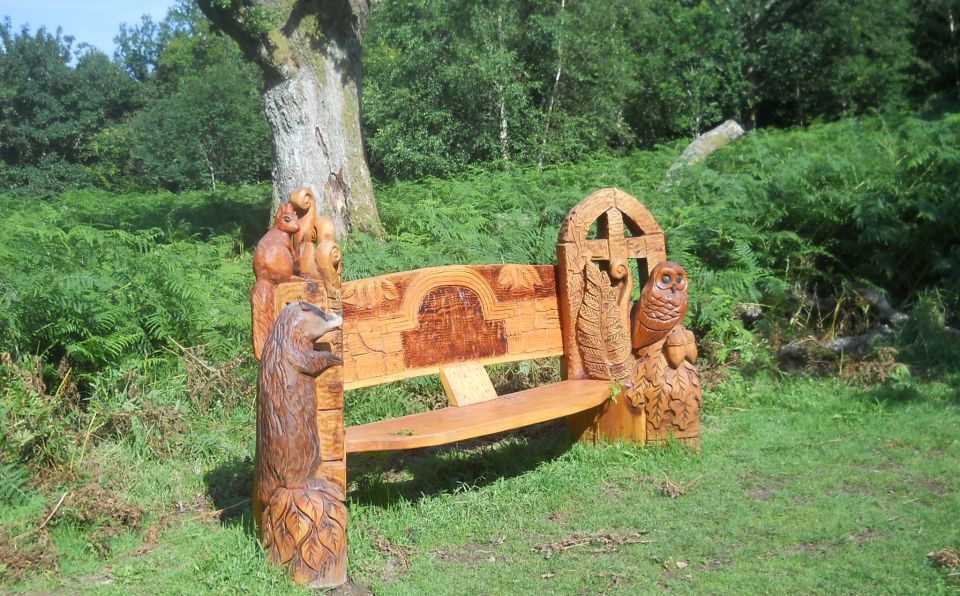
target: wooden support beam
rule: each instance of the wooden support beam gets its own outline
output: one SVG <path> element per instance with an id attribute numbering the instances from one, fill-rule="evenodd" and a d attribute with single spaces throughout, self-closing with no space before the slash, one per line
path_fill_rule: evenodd
<path id="1" fill-rule="evenodd" d="M 476 362 L 468 362 L 459 364 L 447 365 L 440 368 L 439 376 L 451 406 L 459 407 L 491 400 L 498 398 L 495 389 L 483 365 Z"/>

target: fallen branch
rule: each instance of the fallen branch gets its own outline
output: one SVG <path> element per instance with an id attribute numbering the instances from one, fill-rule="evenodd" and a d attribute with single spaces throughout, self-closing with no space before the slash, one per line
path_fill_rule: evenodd
<path id="1" fill-rule="evenodd" d="M 894 308 L 885 294 L 880 291 L 868 288 L 857 289 L 857 297 L 875 312 L 881 323 L 863 334 L 836 338 L 829 340 L 819 340 L 810 338 L 792 342 L 779 351 L 781 359 L 801 361 L 837 358 L 845 354 L 859 356 L 866 352 L 877 338 L 889 338 L 893 336 L 895 328 L 900 328 L 911 321 L 911 316 Z M 819 312 L 836 308 L 838 303 L 837 299 L 831 297 L 821 298 L 815 295 L 792 293 L 789 298 Z M 945 325 L 944 331 L 960 341 L 960 331 Z"/>
<path id="2" fill-rule="evenodd" d="M 218 510 L 205 512 L 194 517 L 190 520 L 193 521 L 213 517 L 220 517 L 226 512 L 251 502 L 253 498 L 247 498 Z"/>
<path id="3" fill-rule="evenodd" d="M 782 349 L 779 354 L 782 359 L 805 361 L 814 359 L 837 358 L 844 354 L 860 355 L 866 351 L 877 337 L 893 337 L 893 329 L 886 324 L 882 324 L 861 335 L 843 337 L 827 340 L 806 339 L 792 342 Z"/>
<path id="4" fill-rule="evenodd" d="M 42 531 L 59 509 L 69 494 L 69 492 L 65 492 L 60 498 L 54 507 L 38 527 L 23 533 L 13 538 L 14 542 L 32 534 Z"/>
<path id="5" fill-rule="evenodd" d="M 869 306 L 874 309 L 881 320 L 892 325 L 897 326 L 903 325 L 910 320 L 910 316 L 895 309 L 891 304 L 887 297 L 879 291 L 867 288 L 861 288 L 858 292 L 860 299 Z"/>

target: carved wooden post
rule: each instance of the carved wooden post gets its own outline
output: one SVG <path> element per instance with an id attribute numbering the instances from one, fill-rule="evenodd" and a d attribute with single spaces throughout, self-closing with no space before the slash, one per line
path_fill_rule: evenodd
<path id="1" fill-rule="evenodd" d="M 620 383 L 623 390 L 618 397 L 597 408 L 568 418 L 571 433 L 580 440 L 598 439 L 636 441 L 661 440 L 667 434 L 693 430 L 700 398 L 699 381 L 691 361 L 684 358 L 688 353 L 696 354 L 691 334 L 680 326 L 682 313 L 663 334 L 643 338 L 638 347 L 636 318 L 645 312 L 643 299 L 630 315 L 630 294 L 633 282 L 629 259 L 643 260 L 638 270 L 645 282 L 651 280 L 666 257 L 662 230 L 647 209 L 634 198 L 618 189 L 608 188 L 589 195 L 570 211 L 561 229 L 558 240 L 557 290 L 564 345 L 562 368 L 564 378 L 610 379 Z M 683 412 L 676 416 L 664 414 L 671 404 Z M 632 349 L 635 360 L 624 363 L 623 353 Z M 672 325 L 678 328 L 670 341 L 664 339 Z M 684 315 L 686 307 L 686 284 L 682 289 Z M 683 430 L 673 423 L 675 418 L 685 423 Z M 588 237 L 595 222 L 596 238 Z M 654 296 L 645 284 L 645 295 Z M 661 405 L 665 398 L 668 404 L 665 410 Z M 678 399 L 684 407 L 675 406 Z M 688 407 L 692 400 L 697 407 Z M 676 345 L 665 347 L 671 341 Z"/>
<path id="2" fill-rule="evenodd" d="M 324 218 L 317 218 L 317 243 L 313 251 L 317 274 L 306 273 L 312 279 L 292 278 L 288 282 L 275 284 L 272 302 L 275 322 L 263 346 L 257 413 L 257 451 L 253 507 L 255 520 L 270 562 L 286 566 L 294 580 L 299 584 L 320 588 L 333 587 L 346 582 L 347 562 L 346 529 L 347 525 L 345 440 L 343 416 L 342 309 L 340 286 L 340 250 L 332 234 L 333 226 Z"/>

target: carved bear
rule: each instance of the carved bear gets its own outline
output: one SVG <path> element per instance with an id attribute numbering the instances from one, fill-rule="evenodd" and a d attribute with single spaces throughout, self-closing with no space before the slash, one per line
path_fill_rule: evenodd
<path id="1" fill-rule="evenodd" d="M 288 566 L 295 581 L 317 587 L 327 587 L 341 582 L 332 571 L 345 561 L 347 516 L 343 494 L 339 487 L 314 475 L 321 462 L 320 444 L 316 419 L 315 377 L 327 369 L 342 363 L 341 359 L 326 351 L 317 350 L 314 344 L 322 336 L 339 328 L 342 323 L 341 315 L 324 311 L 308 303 L 298 302 L 286 306 L 280 314 L 263 347 L 257 409 L 257 440 L 254 512 L 270 562 Z"/>

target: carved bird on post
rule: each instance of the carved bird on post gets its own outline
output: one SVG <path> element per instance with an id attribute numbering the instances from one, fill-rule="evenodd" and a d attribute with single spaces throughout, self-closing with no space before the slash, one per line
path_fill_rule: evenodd
<path id="1" fill-rule="evenodd" d="M 687 277 L 685 269 L 680 265 L 671 261 L 660 262 L 653 270 L 642 289 L 640 300 L 634 305 L 631 315 L 631 334 L 633 351 L 636 355 L 641 350 L 661 340 L 675 327 L 682 323 L 688 308 Z"/>

